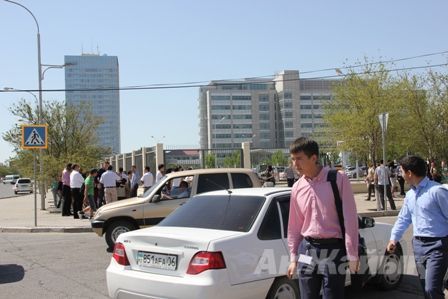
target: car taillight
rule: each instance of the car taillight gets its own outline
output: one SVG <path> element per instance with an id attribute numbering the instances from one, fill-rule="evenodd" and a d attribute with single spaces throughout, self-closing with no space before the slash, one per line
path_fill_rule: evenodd
<path id="1" fill-rule="evenodd" d="M 116 243 L 114 247 L 113 257 L 117 262 L 117 263 L 121 265 L 126 266 L 130 265 L 128 258 L 127 259 L 125 248 L 123 244 L 121 243 Z"/>
<path id="2" fill-rule="evenodd" d="M 202 251 L 195 254 L 190 262 L 187 272 L 189 274 L 195 275 L 207 270 L 212 269 L 222 269 L 226 268 L 225 262 L 223 256 L 221 252 L 206 252 Z"/>

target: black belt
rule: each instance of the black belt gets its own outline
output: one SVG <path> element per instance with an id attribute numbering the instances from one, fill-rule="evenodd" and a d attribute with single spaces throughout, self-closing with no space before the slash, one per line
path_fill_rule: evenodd
<path id="1" fill-rule="evenodd" d="M 104 187 L 107 188 L 116 188 L 116 186 L 110 186 L 108 187 Z"/>
<path id="2" fill-rule="evenodd" d="M 432 237 L 418 236 L 413 237 L 417 240 L 421 241 L 422 242 L 433 242 L 438 241 L 442 239 L 448 238 L 448 236 L 442 237 Z"/>
<path id="3" fill-rule="evenodd" d="M 338 238 L 334 238 L 318 239 L 310 237 L 305 237 L 305 240 L 312 244 L 323 245 L 336 244 L 343 243 L 343 239 Z"/>

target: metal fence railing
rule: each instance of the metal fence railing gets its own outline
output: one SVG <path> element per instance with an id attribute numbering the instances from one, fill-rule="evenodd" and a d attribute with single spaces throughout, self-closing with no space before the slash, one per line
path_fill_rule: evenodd
<path id="1" fill-rule="evenodd" d="M 243 167 L 243 154 L 242 149 L 166 149 L 164 152 L 164 159 L 166 168 L 181 166 L 185 169 L 191 168 L 195 169 L 202 168 L 221 168 L 225 167 L 236 168 Z"/>

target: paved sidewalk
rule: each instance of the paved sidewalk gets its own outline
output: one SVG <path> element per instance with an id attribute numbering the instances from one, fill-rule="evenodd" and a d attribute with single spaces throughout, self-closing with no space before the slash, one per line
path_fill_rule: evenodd
<path id="1" fill-rule="evenodd" d="M 46 210 L 40 210 L 40 196 L 38 193 L 37 212 L 37 226 L 34 225 L 34 194 L 20 196 L 16 197 L 0 199 L 0 232 L 91 232 L 90 220 L 86 219 L 75 219 L 72 217 L 62 217 L 60 212 L 55 209 L 53 205 L 52 194 L 48 192 L 46 202 Z M 363 216 L 377 217 L 386 216 L 396 216 L 403 203 L 403 198 L 394 198 L 398 211 L 376 211 L 376 201 L 365 201 L 367 193 L 356 193 L 355 197 L 358 213 Z"/>

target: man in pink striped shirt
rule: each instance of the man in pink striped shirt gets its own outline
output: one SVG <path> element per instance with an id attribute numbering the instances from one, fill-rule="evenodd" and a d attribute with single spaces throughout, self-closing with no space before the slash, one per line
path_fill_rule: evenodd
<path id="1" fill-rule="evenodd" d="M 292 162 L 302 176 L 293 186 L 291 195 L 288 231 L 288 243 L 290 251 L 290 264 L 287 275 L 291 279 L 294 274 L 298 274 L 301 299 L 318 298 L 322 287 L 323 291 L 323 298 L 344 298 L 345 272 L 347 261 L 351 272 L 359 271 L 358 242 L 358 219 L 354 197 L 348 178 L 345 174 L 338 172 L 336 181 L 341 199 L 345 229 L 345 236 L 343 236 L 337 212 L 331 184 L 327 179 L 329 167 L 322 167 L 319 163 L 319 147 L 315 141 L 302 137 L 295 140 L 290 147 Z"/>

